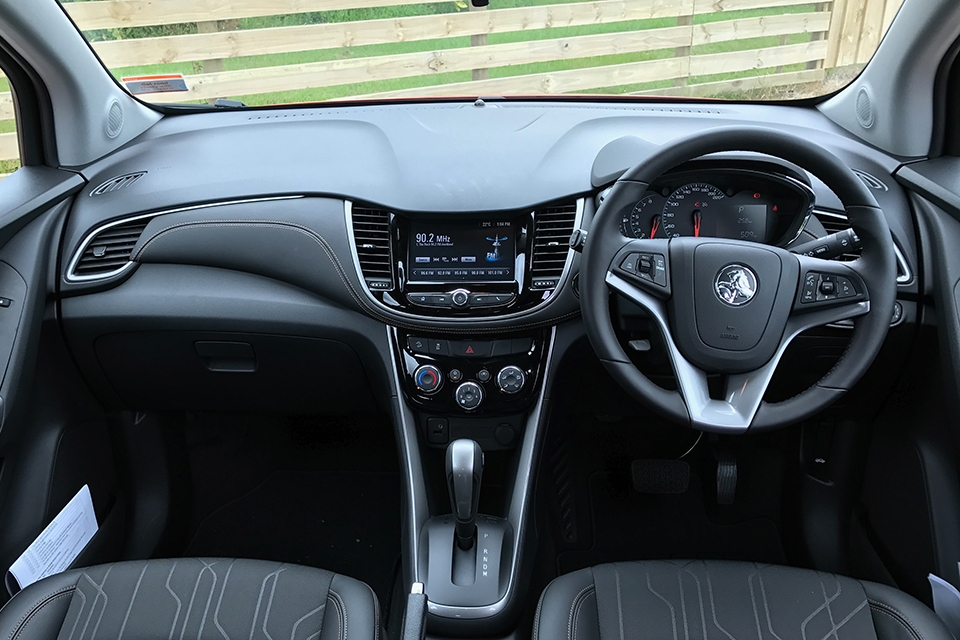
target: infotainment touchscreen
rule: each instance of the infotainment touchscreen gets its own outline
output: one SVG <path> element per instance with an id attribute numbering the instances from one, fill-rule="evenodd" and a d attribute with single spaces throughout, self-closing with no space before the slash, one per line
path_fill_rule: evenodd
<path id="1" fill-rule="evenodd" d="M 411 220 L 409 230 L 409 251 L 408 270 L 410 282 L 512 282 L 514 278 L 514 266 L 516 253 L 514 224 L 510 221 L 433 221 Z"/>

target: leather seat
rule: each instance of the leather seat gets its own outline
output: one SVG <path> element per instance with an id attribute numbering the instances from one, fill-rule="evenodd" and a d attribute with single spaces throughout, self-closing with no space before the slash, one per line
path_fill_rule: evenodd
<path id="1" fill-rule="evenodd" d="M 214 559 L 174 559 L 115 563 L 61 573 L 32 584 L 19 593 L 0 610 L 0 639 L 14 640 L 376 640 L 379 636 L 379 611 L 375 594 L 366 584 L 328 571 L 288 564 L 250 560 Z"/>
<path id="2" fill-rule="evenodd" d="M 887 586 L 804 569 L 726 561 L 648 561 L 602 565 L 561 576 L 548 585 L 538 605 L 533 640 L 685 640 L 694 638 L 708 640 L 952 640 L 952 636 L 932 611 L 913 597 Z"/>

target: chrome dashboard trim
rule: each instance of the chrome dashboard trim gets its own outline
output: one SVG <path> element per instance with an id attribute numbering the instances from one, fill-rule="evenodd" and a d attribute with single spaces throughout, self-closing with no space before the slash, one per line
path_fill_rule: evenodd
<path id="1" fill-rule="evenodd" d="M 121 267 L 110 272 L 92 275 L 75 275 L 75 269 L 87 247 L 97 235 L 110 228 L 138 220 L 147 219 L 169 214 L 229 205 L 297 199 L 306 197 L 302 195 L 266 197 L 223 201 L 166 209 L 144 214 L 140 214 L 121 218 L 99 226 L 86 234 L 71 259 L 66 270 L 64 278 L 68 283 L 79 283 L 106 280 L 117 277 L 130 269 L 135 265 L 135 261 L 129 261 Z"/>
<path id="2" fill-rule="evenodd" d="M 527 310 L 488 318 L 482 317 L 442 317 L 426 316 L 410 313 L 385 305 L 373 295 L 367 285 L 360 266 L 353 227 L 352 214 L 353 201 L 344 200 L 345 221 L 353 265 L 362 290 L 368 301 L 381 311 L 385 311 L 394 316 L 406 320 L 413 321 L 434 320 L 457 324 L 471 324 L 490 319 L 500 321 L 522 318 L 541 310 L 553 302 L 571 279 L 571 268 L 576 252 L 569 249 L 562 273 L 555 289 L 539 303 Z M 583 220 L 585 198 L 577 198 L 574 229 L 580 228 Z M 524 275 L 518 275 L 517 281 L 522 286 Z M 450 281 L 449 286 L 456 287 L 458 283 Z"/>

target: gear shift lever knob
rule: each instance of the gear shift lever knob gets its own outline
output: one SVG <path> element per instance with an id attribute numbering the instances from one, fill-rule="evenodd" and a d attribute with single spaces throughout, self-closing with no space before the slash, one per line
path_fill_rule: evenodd
<path id="1" fill-rule="evenodd" d="M 472 547 L 474 540 L 475 525 L 483 470 L 483 451 L 477 443 L 468 439 L 459 439 L 451 442 L 446 451 L 446 476 L 453 512 L 456 519 L 456 535 L 459 548 L 466 550 Z"/>

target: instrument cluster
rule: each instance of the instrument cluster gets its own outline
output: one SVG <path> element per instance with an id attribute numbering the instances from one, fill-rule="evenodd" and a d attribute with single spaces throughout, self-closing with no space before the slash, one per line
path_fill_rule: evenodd
<path id="1" fill-rule="evenodd" d="M 624 211 L 620 224 L 620 233 L 629 238 L 715 237 L 785 245 L 798 236 L 813 206 L 814 198 L 812 190 L 802 181 L 784 174 L 748 169 L 692 169 L 669 174 L 656 181 L 633 207 Z"/>

